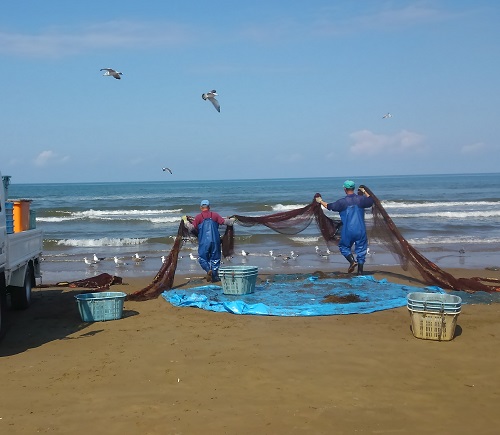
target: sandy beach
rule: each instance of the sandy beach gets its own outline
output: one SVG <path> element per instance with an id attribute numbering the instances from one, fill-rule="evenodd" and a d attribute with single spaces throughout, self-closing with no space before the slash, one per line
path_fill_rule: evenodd
<path id="1" fill-rule="evenodd" d="M 415 434 L 424 432 L 458 434 L 497 434 L 500 420 L 496 401 L 500 399 L 498 360 L 500 356 L 500 304 L 463 304 L 453 341 L 443 342 L 415 339 L 411 333 L 409 313 L 405 307 L 370 314 L 316 317 L 282 317 L 242 316 L 171 306 L 163 298 L 142 302 L 125 301 L 123 319 L 107 322 L 85 323 L 81 321 L 74 297 L 81 289 L 55 287 L 34 290 L 32 307 L 25 311 L 9 313 L 9 330 L 0 345 L 0 363 L 3 370 L 0 404 L 0 432 L 7 434 L 53 433 L 58 434 L 277 434 Z M 130 293 L 145 286 L 151 279 L 126 278 L 123 286 L 113 286 L 111 290 Z M 499 271 L 457 269 L 449 271 L 458 277 L 481 276 L 499 277 Z M 408 283 L 402 271 L 390 268 L 376 272 L 375 277 Z M 176 276 L 176 285 L 186 284 L 186 276 Z"/>

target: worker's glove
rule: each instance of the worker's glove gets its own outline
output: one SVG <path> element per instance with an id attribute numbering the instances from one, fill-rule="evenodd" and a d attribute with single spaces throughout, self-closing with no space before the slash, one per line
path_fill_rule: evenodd
<path id="1" fill-rule="evenodd" d="M 189 221 L 188 220 L 187 216 L 185 214 L 183 217 L 182 215 L 182 221 L 185 222 L 183 223 L 187 225 Z"/>
<path id="2" fill-rule="evenodd" d="M 225 218 L 224 224 L 228 226 L 233 226 L 236 220 L 235 218 L 227 218 L 226 220 Z"/>
<path id="3" fill-rule="evenodd" d="M 315 199 L 317 203 L 321 203 L 323 201 L 321 196 L 317 196 Z"/>
<path id="4" fill-rule="evenodd" d="M 366 193 L 366 191 L 363 187 L 359 187 L 358 190 L 358 192 L 362 192 L 360 193 L 364 194 Z"/>

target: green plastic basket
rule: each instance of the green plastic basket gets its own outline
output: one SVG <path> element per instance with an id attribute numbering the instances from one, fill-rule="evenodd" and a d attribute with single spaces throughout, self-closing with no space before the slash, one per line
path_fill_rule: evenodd
<path id="1" fill-rule="evenodd" d="M 254 266 L 228 266 L 219 268 L 219 276 L 221 279 L 223 293 L 229 295 L 242 295 L 252 293 L 254 292 L 258 271 L 258 267 Z"/>
<path id="2" fill-rule="evenodd" d="M 75 296 L 81 317 L 84 322 L 106 321 L 120 319 L 123 314 L 123 307 L 126 294 L 122 292 L 101 292 L 97 293 L 80 294 Z"/>

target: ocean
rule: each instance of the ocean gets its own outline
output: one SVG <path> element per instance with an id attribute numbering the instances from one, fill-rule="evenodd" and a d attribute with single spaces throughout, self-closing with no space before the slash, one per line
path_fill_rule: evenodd
<path id="1" fill-rule="evenodd" d="M 238 215 L 260 216 L 301 207 L 309 203 L 317 191 L 325 201 L 332 202 L 344 196 L 342 185 L 344 178 L 325 178 L 207 181 L 175 181 L 118 183 L 14 184 L 9 185 L 9 199 L 32 199 L 31 208 L 36 211 L 36 225 L 44 231 L 43 283 L 82 279 L 103 272 L 121 276 L 154 276 L 161 266 L 161 255 L 167 255 L 172 245 L 182 216 L 198 214 L 201 199 L 210 199 L 212 209 L 224 216 Z M 376 194 L 405 238 L 428 258 L 442 268 L 479 268 L 500 266 L 500 174 L 464 174 L 458 175 L 386 176 L 355 178 L 356 185 L 365 184 Z M 326 247 L 314 222 L 303 232 L 293 236 L 279 234 L 261 226 L 247 227 L 235 225 L 235 255 L 229 262 L 234 265 L 242 264 L 255 265 L 263 272 L 330 271 L 347 269 L 347 262 L 337 251 L 326 258 L 316 255 L 315 245 L 324 251 Z M 187 242 L 183 247 L 177 271 L 186 275 L 202 276 L 203 272 L 195 260 L 190 259 L 190 253 L 196 255 L 197 243 Z M 379 266 L 397 264 L 395 259 L 380 246 L 372 242 L 365 270 L 374 270 Z M 275 253 L 289 255 L 292 250 L 297 257 L 285 262 L 268 254 L 271 249 Z M 84 257 L 91 258 L 94 254 L 105 259 L 93 266 L 84 264 Z M 131 258 L 136 253 L 147 258 L 137 265 Z M 119 256 L 126 264 L 116 267 L 113 256 Z M 366 224 L 370 229 L 371 211 L 366 211 Z M 240 255 L 243 249 L 251 255 Z M 339 214 L 327 212 L 334 217 Z"/>

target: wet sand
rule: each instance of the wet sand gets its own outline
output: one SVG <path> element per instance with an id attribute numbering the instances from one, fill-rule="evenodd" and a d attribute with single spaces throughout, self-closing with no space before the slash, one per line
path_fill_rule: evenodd
<path id="1" fill-rule="evenodd" d="M 497 434 L 500 421 L 497 402 L 500 398 L 500 346 L 500 304 L 463 305 L 453 341 L 443 342 L 415 339 L 411 333 L 409 313 L 405 307 L 363 315 L 288 318 L 282 317 L 242 316 L 171 306 L 163 298 L 142 302 L 125 301 L 124 318 L 115 321 L 88 323 L 81 322 L 74 297 L 81 289 L 54 287 L 34 290 L 32 307 L 25 311 L 9 313 L 9 330 L 0 345 L 0 364 L 3 376 L 0 397 L 0 434 L 52 433 L 57 434 L 290 434 L 419 434 L 423 432 L 458 434 Z M 131 293 L 150 283 L 150 278 L 126 278 L 124 286 L 113 286 L 111 290 Z M 414 281 L 395 267 L 375 273 L 375 277 L 402 283 Z M 498 271 L 456 269 L 448 270 L 456 276 L 500 276 Z M 185 276 L 176 276 L 176 285 L 186 284 Z"/>

